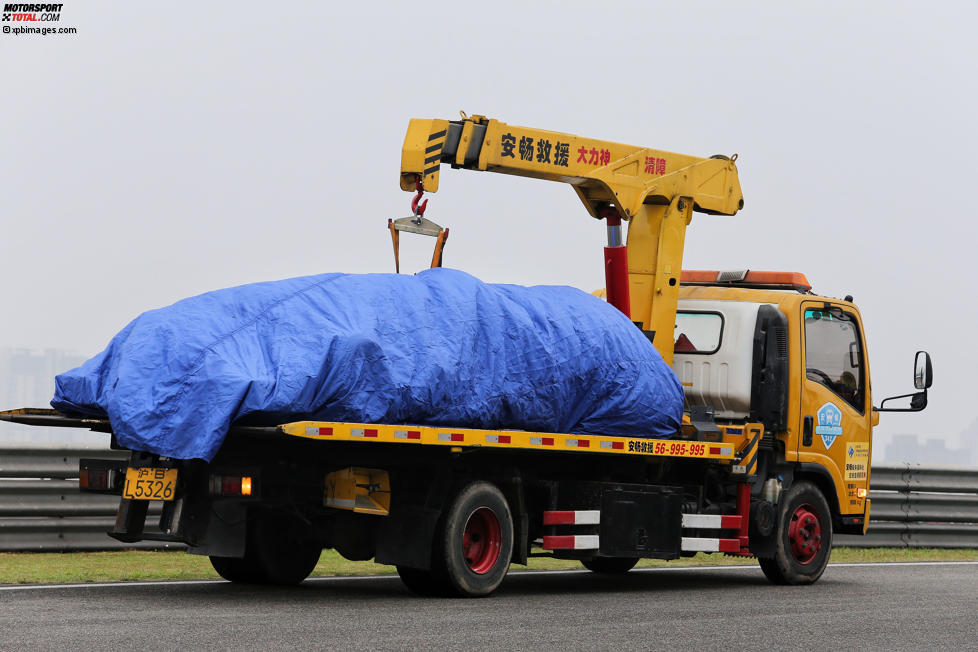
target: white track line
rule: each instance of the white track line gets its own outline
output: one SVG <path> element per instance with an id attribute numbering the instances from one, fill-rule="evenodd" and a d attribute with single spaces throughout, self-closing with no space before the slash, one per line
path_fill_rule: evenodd
<path id="1" fill-rule="evenodd" d="M 105 582 L 93 583 L 0 585 L 0 591 L 9 591 L 123 587 L 130 586 L 148 587 L 159 586 L 189 586 L 219 584 L 225 584 L 225 580 L 213 579 L 205 580 L 169 580 Z M 830 563 L 829 567 L 845 568 L 850 567 L 893 566 L 937 566 L 978 565 L 978 561 L 924 561 L 920 562 L 880 562 Z M 701 571 L 760 569 L 756 566 L 747 565 L 715 566 L 704 565 L 700 566 L 686 566 L 633 569 L 631 573 L 682 572 Z M 365 581 L 397 578 L 395 574 L 388 575 L 344 576 L 312 577 L 307 579 L 305 583 L 326 583 L 344 581 Z M 591 572 L 583 569 L 551 570 L 547 571 L 515 570 L 514 574 L 539 575 L 589 574 Z"/>

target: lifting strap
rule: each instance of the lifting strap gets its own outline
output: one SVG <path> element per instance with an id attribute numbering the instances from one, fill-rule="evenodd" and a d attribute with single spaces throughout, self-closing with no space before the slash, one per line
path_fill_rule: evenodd
<path id="1" fill-rule="evenodd" d="M 388 225 L 392 239 L 395 263 L 395 271 L 399 274 L 399 232 L 403 231 L 436 237 L 436 241 L 431 262 L 431 268 L 441 267 L 443 260 L 443 251 L 449 235 L 449 229 L 442 227 L 418 215 L 394 220 L 389 218 Z"/>
<path id="2" fill-rule="evenodd" d="M 399 275 L 399 233 L 395 227 L 392 219 L 388 219 L 388 227 L 390 231 L 392 239 L 395 263 L 395 270 Z"/>
<path id="3" fill-rule="evenodd" d="M 436 242 L 430 268 L 442 267 L 442 260 L 443 250 L 449 234 L 449 230 L 447 228 L 439 231 L 439 232 L 436 238 Z"/>

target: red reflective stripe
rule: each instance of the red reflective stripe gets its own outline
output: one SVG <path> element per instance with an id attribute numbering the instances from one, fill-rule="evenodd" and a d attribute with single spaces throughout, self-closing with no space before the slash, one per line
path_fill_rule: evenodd
<path id="1" fill-rule="evenodd" d="M 498 438 L 498 443 L 504 444 L 508 444 L 511 443 L 511 436 L 507 435 L 499 435 Z"/>
<path id="2" fill-rule="evenodd" d="M 720 529 L 739 529 L 741 525 L 742 520 L 740 516 L 727 515 L 723 515 L 721 518 L 721 522 Z"/>
<path id="3" fill-rule="evenodd" d="M 589 440 L 587 440 L 579 439 L 577 442 L 577 446 L 583 448 L 588 448 L 590 443 Z"/>
<path id="4" fill-rule="evenodd" d="M 732 553 L 740 552 L 740 541 L 737 539 L 718 539 L 718 551 Z"/>
<path id="5" fill-rule="evenodd" d="M 544 437 L 542 440 L 542 445 L 546 445 L 550 446 L 554 445 L 554 438 Z"/>
<path id="6" fill-rule="evenodd" d="M 419 431 L 407 431 L 407 438 L 410 439 L 420 439 L 421 437 L 421 432 Z"/>
<path id="7" fill-rule="evenodd" d="M 378 430 L 376 429 L 365 429 L 364 432 L 364 437 L 377 437 L 378 435 Z"/>
<path id="8" fill-rule="evenodd" d="M 620 450 L 624 449 L 624 442 L 623 442 L 615 441 L 617 442 L 612 442 L 612 449 L 616 449 Z"/>
<path id="9" fill-rule="evenodd" d="M 575 511 L 545 511 L 543 514 L 543 525 L 566 525 L 575 523 Z"/>
<path id="10" fill-rule="evenodd" d="M 464 441 L 464 434 L 460 433 L 451 433 L 450 440 L 454 442 L 459 442 Z"/>
<path id="11" fill-rule="evenodd" d="M 544 536 L 542 547 L 545 549 L 575 549 L 575 539 L 574 535 L 559 535 L 557 536 Z"/>
<path id="12" fill-rule="evenodd" d="M 718 447 L 711 446 L 709 450 L 711 455 L 718 455 L 722 453 L 722 448 Z"/>
<path id="13" fill-rule="evenodd" d="M 330 427 L 321 427 L 318 429 L 320 437 L 321 436 L 329 436 L 333 435 L 333 429 Z"/>

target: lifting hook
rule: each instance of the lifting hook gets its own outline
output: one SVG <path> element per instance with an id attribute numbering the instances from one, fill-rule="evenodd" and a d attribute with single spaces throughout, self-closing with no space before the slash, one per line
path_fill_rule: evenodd
<path id="1" fill-rule="evenodd" d="M 423 184 L 420 175 L 416 183 L 416 187 L 417 193 L 411 202 L 411 208 L 414 215 L 419 218 L 423 216 L 427 206 L 428 199 L 425 199 L 419 206 L 419 202 L 424 193 Z M 420 220 L 416 221 L 420 224 Z"/>
<path id="2" fill-rule="evenodd" d="M 412 216 L 396 219 L 388 219 L 388 226 L 392 239 L 395 261 L 395 271 L 399 274 L 399 232 L 403 231 L 436 237 L 435 250 L 432 259 L 431 268 L 441 267 L 444 246 L 450 231 L 423 217 L 429 200 L 420 201 L 424 192 L 423 184 L 420 175 L 416 180 L 417 195 L 411 200 Z"/>

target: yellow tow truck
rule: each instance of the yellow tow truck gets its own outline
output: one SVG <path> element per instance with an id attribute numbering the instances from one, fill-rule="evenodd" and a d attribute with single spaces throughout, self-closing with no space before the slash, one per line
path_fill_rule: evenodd
<path id="1" fill-rule="evenodd" d="M 421 194 L 438 190 L 442 165 L 570 183 L 592 217 L 607 222 L 606 289 L 598 293 L 633 320 L 676 372 L 686 392 L 682 429 L 669 439 L 380 424 L 296 422 L 269 428 L 234 425 L 213 462 L 173 460 L 133 450 L 127 463 L 93 459 L 80 462 L 80 489 L 122 496 L 112 536 L 122 541 L 155 540 L 185 542 L 191 553 L 208 555 L 220 575 L 235 582 L 287 584 L 304 580 L 326 546 L 349 558 L 395 565 L 405 584 L 416 594 L 478 596 L 494 592 L 511 566 L 541 555 L 573 559 L 597 573 L 625 573 L 642 558 L 672 559 L 702 551 L 757 557 L 766 576 L 776 584 L 812 584 L 825 570 L 834 533 L 862 534 L 868 525 L 871 433 L 881 411 L 917 411 L 925 408 L 933 374 L 928 353 L 916 353 L 913 393 L 883 401 L 908 400 L 904 407 L 873 407 L 863 321 L 850 296 L 842 300 L 815 295 L 803 274 L 749 270 L 727 272 L 682 270 L 685 235 L 693 213 L 733 215 L 744 206 L 734 156 L 702 158 L 506 124 L 477 115 L 456 120 L 411 119 L 402 152 L 400 186 L 416 194 L 411 217 L 389 221 L 396 257 L 401 232 L 436 236 L 433 266 L 439 265 L 447 231 L 425 218 Z M 25 409 L 0 413 L 0 419 L 22 423 L 84 427 L 111 433 L 108 420 L 79 418 L 49 410 Z M 163 503 L 158 529 L 146 526 L 147 506 L 155 499 Z"/>

